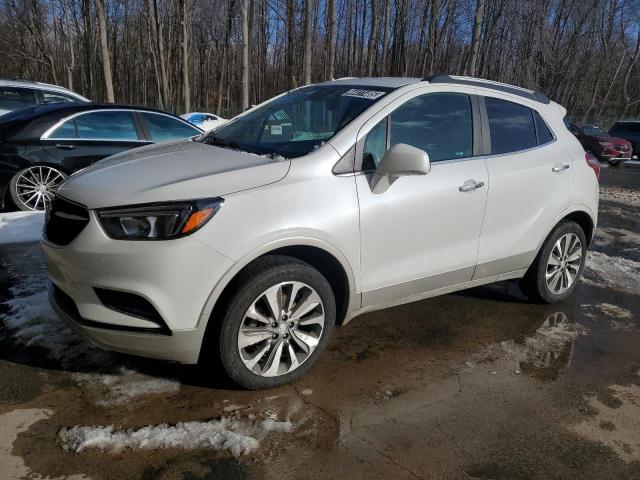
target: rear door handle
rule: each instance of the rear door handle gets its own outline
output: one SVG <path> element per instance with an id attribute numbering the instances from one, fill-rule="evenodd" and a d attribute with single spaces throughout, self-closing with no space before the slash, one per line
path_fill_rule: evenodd
<path id="1" fill-rule="evenodd" d="M 69 144 L 55 144 L 56 148 L 63 150 L 71 150 L 77 148 L 73 145 Z"/>
<path id="2" fill-rule="evenodd" d="M 459 191 L 462 192 L 470 192 L 474 191 L 479 188 L 481 188 L 485 185 L 483 181 L 477 181 L 473 179 L 471 179 L 466 181 L 459 187 Z"/>
<path id="3" fill-rule="evenodd" d="M 552 172 L 559 173 L 569 169 L 570 167 L 571 166 L 567 164 L 563 164 L 557 163 L 559 164 L 555 164 L 552 168 Z"/>

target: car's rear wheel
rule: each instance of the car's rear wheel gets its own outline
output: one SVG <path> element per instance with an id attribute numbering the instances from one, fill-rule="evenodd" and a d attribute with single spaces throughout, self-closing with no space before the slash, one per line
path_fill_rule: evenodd
<path id="1" fill-rule="evenodd" d="M 11 180 L 9 187 L 9 191 L 12 202 L 19 210 L 27 211 L 32 210 L 45 210 L 47 204 L 52 201 L 54 195 L 62 181 L 66 179 L 67 175 L 54 167 L 42 165 L 37 165 L 20 170 Z"/>
<path id="2" fill-rule="evenodd" d="M 234 283 L 234 293 L 228 303 L 219 327 L 217 349 L 222 365 L 231 379 L 244 388 L 253 389 L 271 388 L 291 382 L 306 373 L 324 349 L 331 335 L 335 321 L 335 299 L 330 285 L 323 275 L 310 265 L 295 258 L 283 256 L 266 256 L 250 266 Z"/>
<path id="3" fill-rule="evenodd" d="M 527 273 L 521 282 L 522 289 L 531 299 L 552 303 L 566 299 L 574 290 L 583 270 L 586 258 L 586 248 L 587 244 L 584 232 L 580 226 L 572 221 L 564 221 L 557 226 L 548 237 Z"/>

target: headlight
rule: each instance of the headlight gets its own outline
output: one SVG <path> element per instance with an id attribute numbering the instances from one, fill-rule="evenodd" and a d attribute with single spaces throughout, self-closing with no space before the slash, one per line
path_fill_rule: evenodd
<path id="1" fill-rule="evenodd" d="M 608 142 L 598 142 L 598 144 L 604 147 L 611 147 L 615 144 Z"/>
<path id="2" fill-rule="evenodd" d="M 203 226 L 220 208 L 224 201 L 222 198 L 214 198 L 180 202 L 146 204 L 127 207 L 110 208 L 98 210 L 97 214 L 101 224 L 108 236 L 115 239 L 130 240 L 168 240 L 191 234 Z"/>

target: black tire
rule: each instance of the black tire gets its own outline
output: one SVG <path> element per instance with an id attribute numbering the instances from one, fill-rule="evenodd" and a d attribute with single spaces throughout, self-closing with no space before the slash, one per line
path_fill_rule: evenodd
<path id="1" fill-rule="evenodd" d="M 324 276 L 309 264 L 292 257 L 277 255 L 263 257 L 248 267 L 240 274 L 231 287 L 233 292 L 226 303 L 220 319 L 212 318 L 211 322 L 220 322 L 214 328 L 216 333 L 210 337 L 215 344 L 210 346 L 210 355 L 206 356 L 205 361 L 214 363 L 218 360 L 230 379 L 243 388 L 254 390 L 272 388 L 289 383 L 301 377 L 311 368 L 328 343 L 334 327 L 336 315 L 335 299 L 331 286 Z M 239 330 L 248 309 L 261 294 L 274 285 L 288 281 L 303 282 L 315 290 L 320 297 L 324 310 L 325 322 L 318 344 L 301 365 L 290 372 L 278 376 L 266 377 L 253 372 L 242 361 L 238 347 Z M 207 364 L 201 366 L 207 369 Z"/>
<path id="2" fill-rule="evenodd" d="M 585 234 L 582 228 L 576 223 L 572 221 L 563 221 L 554 228 L 545 241 L 535 259 L 520 283 L 522 291 L 531 299 L 538 302 L 542 302 L 550 304 L 562 301 L 569 297 L 573 292 L 581 276 L 585 264 L 587 243 Z M 572 284 L 563 292 L 559 294 L 555 294 L 548 286 L 546 280 L 547 265 L 553 248 L 557 241 L 563 236 L 570 233 L 577 235 L 581 242 L 582 256 L 578 272 Z"/>

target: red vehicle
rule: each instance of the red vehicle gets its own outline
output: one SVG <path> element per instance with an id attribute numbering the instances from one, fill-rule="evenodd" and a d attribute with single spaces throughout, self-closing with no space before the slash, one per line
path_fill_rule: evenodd
<path id="1" fill-rule="evenodd" d="M 593 125 L 582 123 L 571 123 L 568 127 L 571 132 L 575 135 L 586 151 L 593 154 L 599 161 L 608 161 L 612 166 L 628 160 L 632 158 L 632 146 L 630 141 L 617 137 L 613 137 L 598 127 Z"/>

